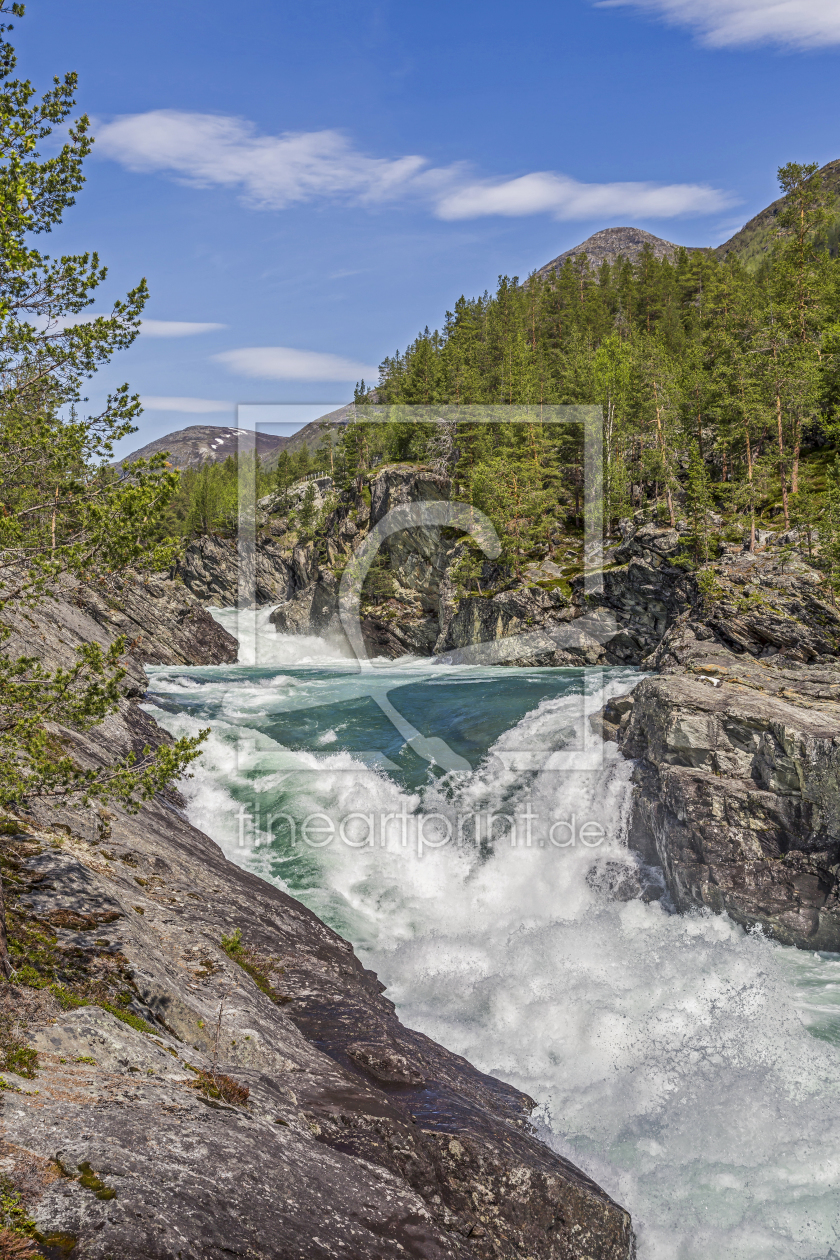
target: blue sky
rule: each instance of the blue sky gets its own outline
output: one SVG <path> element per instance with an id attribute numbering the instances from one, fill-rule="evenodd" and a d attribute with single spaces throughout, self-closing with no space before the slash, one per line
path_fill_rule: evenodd
<path id="1" fill-rule="evenodd" d="M 97 0 L 32 0 L 14 32 L 21 73 L 46 88 L 55 72 L 79 72 L 79 108 L 93 116 L 97 141 L 85 189 L 52 240 L 51 253 L 97 249 L 111 269 L 99 310 L 145 274 L 150 286 L 149 322 L 139 340 L 91 384 L 91 400 L 125 378 L 149 402 L 139 432 L 126 449 L 191 423 L 230 423 L 235 401 L 339 403 L 352 396 L 352 383 L 428 325 L 437 326 L 459 295 L 492 290 L 500 273 L 522 276 L 600 228 L 633 223 L 676 242 L 717 245 L 776 195 L 775 170 L 786 160 L 825 162 L 840 156 L 840 0 L 520 0 L 512 2 L 356 0 L 242 0 L 236 7 L 213 0 L 149 0 L 141 7 Z"/>

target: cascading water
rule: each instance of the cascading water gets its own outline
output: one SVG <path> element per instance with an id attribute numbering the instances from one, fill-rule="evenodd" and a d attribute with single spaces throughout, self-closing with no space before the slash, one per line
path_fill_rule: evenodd
<path id="1" fill-rule="evenodd" d="M 405 1022 L 529 1093 L 539 1102 L 535 1120 L 545 1141 L 582 1167 L 633 1213 L 641 1260 L 835 1260 L 840 1256 L 840 957 L 786 949 L 717 915 L 673 915 L 649 871 L 645 899 L 623 833 L 630 796 L 631 763 L 589 735 L 586 713 L 635 684 L 634 670 L 454 668 L 415 661 L 378 668 L 375 681 L 414 728 L 445 741 L 473 770 L 442 775 L 416 756 L 370 697 L 370 681 L 323 640 L 276 636 L 262 613 L 250 615 L 251 663 L 233 667 L 150 670 L 154 715 L 174 733 L 212 726 L 206 752 L 185 789 L 191 820 L 222 844 L 229 856 L 297 896 L 352 942 L 366 965 L 378 971 Z M 238 614 L 224 611 L 218 618 L 235 630 Z"/>

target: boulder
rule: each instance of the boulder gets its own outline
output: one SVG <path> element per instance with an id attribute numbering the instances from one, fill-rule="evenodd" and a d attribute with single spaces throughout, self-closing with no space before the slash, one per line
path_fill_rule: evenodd
<path id="1" fill-rule="evenodd" d="M 342 633 L 338 614 L 338 597 L 339 583 L 337 578 L 327 571 L 319 574 L 317 580 L 295 592 L 291 599 L 286 600 L 271 612 L 269 619 L 278 632 L 288 634 L 330 635 Z"/>

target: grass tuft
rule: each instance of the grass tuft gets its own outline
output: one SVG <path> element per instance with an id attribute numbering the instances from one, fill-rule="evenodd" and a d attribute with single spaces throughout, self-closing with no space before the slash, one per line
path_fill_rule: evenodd
<path id="1" fill-rule="evenodd" d="M 276 1005 L 283 1005 L 293 1000 L 289 997 L 280 993 L 274 988 L 269 977 L 272 971 L 283 972 L 282 968 L 277 966 L 275 960 L 260 954 L 243 944 L 241 937 L 241 929 L 237 928 L 231 936 L 222 935 L 221 944 L 226 954 L 248 974 L 261 992 L 268 996 Z"/>

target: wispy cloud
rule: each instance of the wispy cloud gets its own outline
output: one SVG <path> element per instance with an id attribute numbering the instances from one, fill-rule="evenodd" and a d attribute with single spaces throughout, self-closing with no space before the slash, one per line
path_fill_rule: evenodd
<path id="1" fill-rule="evenodd" d="M 280 347 L 252 347 L 226 351 L 213 356 L 216 361 L 222 363 L 238 375 L 259 379 L 351 382 L 366 377 L 370 379 L 378 379 L 378 369 L 334 354 Z"/>
<path id="2" fill-rule="evenodd" d="M 715 212 L 731 202 L 724 194 L 707 186 L 695 184 L 658 185 L 653 183 L 627 182 L 587 184 L 549 172 L 539 172 L 503 182 L 475 182 L 443 197 L 438 206 L 438 216 L 447 219 L 464 219 L 493 215 L 513 217 L 547 212 L 562 220 L 581 220 L 620 215 L 645 218 L 672 217 L 689 214 L 700 215 Z"/>
<path id="3" fill-rule="evenodd" d="M 140 336 L 163 338 L 175 338 L 192 336 L 224 329 L 227 325 L 218 323 L 157 320 L 153 319 L 143 319 L 140 326 Z M 52 332 L 59 332 L 67 328 L 89 323 L 101 318 L 110 319 L 111 314 L 100 312 L 83 312 L 78 314 L 50 319 L 40 316 L 30 320 L 35 327 Z"/>
<path id="4" fill-rule="evenodd" d="M 224 329 L 227 325 L 219 323 L 205 323 L 181 321 L 172 321 L 145 319 L 141 323 L 141 335 L 150 337 L 163 338 L 175 338 L 192 336 Z"/>
<path id="5" fill-rule="evenodd" d="M 97 150 L 135 171 L 166 171 L 187 182 L 205 187 L 219 185 L 239 189 L 251 203 L 265 208 L 281 209 L 320 197 L 351 197 L 364 202 L 380 202 L 411 187 L 418 179 L 425 185 L 444 172 L 431 172 L 423 156 L 409 156 L 392 159 L 373 158 L 358 151 L 342 133 L 333 130 L 265 136 L 257 134 L 251 122 L 234 117 L 165 110 L 121 117 L 97 130 Z"/>
<path id="6" fill-rule="evenodd" d="M 688 26 L 699 34 L 702 43 L 711 47 L 731 47 L 772 43 L 784 46 L 805 49 L 840 44 L 840 2 L 836 0 L 596 0 L 596 7 L 608 8 L 631 5 L 636 8 L 665 18 L 669 24 Z"/>
<path id="7" fill-rule="evenodd" d="M 604 214 L 661 218 L 716 212 L 733 202 L 727 194 L 706 185 L 639 182 L 584 184 L 562 174 L 546 170 L 504 180 L 479 179 L 464 162 L 436 168 L 420 155 L 377 159 L 358 150 L 346 136 L 335 130 L 260 136 L 252 124 L 239 118 L 167 110 L 121 117 L 99 129 L 97 151 L 134 171 L 165 172 L 179 181 L 202 187 L 221 186 L 236 190 L 246 203 L 259 208 L 281 210 L 291 206 L 327 200 L 371 207 L 410 199 L 424 203 L 441 219 L 461 219 L 495 215 L 514 216 L 548 213 L 559 219 L 585 219 Z"/>
<path id="8" fill-rule="evenodd" d="M 141 403 L 144 410 L 201 414 L 232 412 L 235 406 L 234 402 L 179 396 L 141 396 Z"/>

